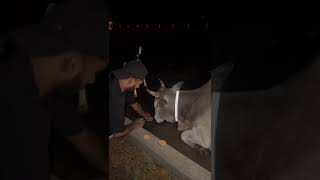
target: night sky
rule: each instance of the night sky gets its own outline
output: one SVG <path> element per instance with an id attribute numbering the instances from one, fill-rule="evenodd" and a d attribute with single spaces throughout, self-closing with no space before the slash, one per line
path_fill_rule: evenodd
<path id="1" fill-rule="evenodd" d="M 110 31 L 110 65 L 107 70 L 119 69 L 125 61 L 133 60 L 138 50 L 138 46 L 143 46 L 141 59 L 148 68 L 150 73 L 147 78 L 149 86 L 159 83 L 157 79 L 160 78 L 165 81 L 166 85 L 170 86 L 177 82 L 182 80 L 186 82 L 182 89 L 194 89 L 209 79 L 209 71 L 226 62 L 231 62 L 235 64 L 234 70 L 226 81 L 223 91 L 235 91 L 258 90 L 270 88 L 280 84 L 285 80 L 291 77 L 319 55 L 320 23 L 303 23 L 299 22 L 291 23 L 262 22 L 254 21 L 247 23 L 233 22 L 225 20 L 223 14 L 209 18 L 214 8 L 206 1 L 195 1 L 189 4 L 176 2 L 176 4 L 168 3 L 161 1 L 153 1 L 143 2 L 114 0 L 107 3 L 109 18 L 115 25 L 120 24 L 124 25 L 128 24 L 133 25 L 160 24 L 164 27 L 170 27 L 170 24 L 175 24 L 175 29 L 163 33 L 154 26 L 153 30 L 131 29 L 126 32 L 114 29 Z M 8 12 L 1 21 L 3 26 L 0 30 L 0 44 L 11 29 L 26 26 L 38 22 L 43 15 L 50 0 L 24 1 L 12 0 L 10 5 L 2 8 L 8 10 L 3 12 Z M 98 84 L 87 91 L 92 91 L 95 96 L 89 96 L 88 101 L 103 103 L 92 103 L 94 118 L 101 120 L 98 115 L 106 116 L 105 112 L 106 102 L 101 102 L 101 94 L 105 95 L 106 83 L 101 76 Z M 191 24 L 191 31 L 186 28 L 187 23 Z M 0 53 L 0 60 L 6 59 L 4 55 Z M 201 27 L 208 23 L 208 29 Z M 52 0 L 58 2 L 63 0 Z M 107 19 L 106 21 L 106 32 L 107 30 Z"/>
<path id="2" fill-rule="evenodd" d="M 121 1 L 112 1 L 110 4 L 110 16 L 114 23 L 131 24 L 129 25 L 139 24 L 158 23 L 163 25 L 173 23 L 182 26 L 187 23 L 199 25 L 209 23 L 209 29 L 187 32 L 183 30 L 164 33 L 144 32 L 121 32 L 114 30 L 111 36 L 111 56 L 115 62 L 112 62 L 113 67 L 119 67 L 123 61 L 127 61 L 134 56 L 139 45 L 143 45 L 142 59 L 151 70 L 157 73 L 163 71 L 179 71 L 177 70 L 193 67 L 189 73 L 193 73 L 196 78 L 198 74 L 200 80 L 202 76 L 198 73 L 212 69 L 221 64 L 227 62 L 234 62 L 235 68 L 225 85 L 224 90 L 229 91 L 256 90 L 269 88 L 281 83 L 299 71 L 315 57 L 319 51 L 319 47 L 318 43 L 319 39 L 320 27 L 318 23 L 302 23 L 302 21 L 292 23 L 286 22 L 279 23 L 275 21 L 270 23 L 255 21 L 251 21 L 251 23 L 236 22 L 230 18 L 224 21 L 224 16 L 213 16 L 215 8 L 206 1 L 199 1 L 193 4 L 147 3 L 148 4 L 132 2 L 128 4 Z"/>
<path id="3" fill-rule="evenodd" d="M 286 22 L 280 23 L 275 22 L 271 23 L 260 22 L 242 23 L 224 20 L 218 17 L 211 19 L 210 8 L 207 4 L 200 2 L 193 7 L 186 5 L 179 8 L 173 7 L 164 7 L 162 11 L 158 9 L 153 12 L 150 12 L 152 8 L 142 8 L 138 5 L 133 4 L 124 8 L 117 4 L 111 8 L 111 18 L 116 23 L 130 24 L 157 23 L 168 24 L 173 22 L 181 26 L 186 23 L 195 24 L 209 24 L 209 30 L 187 32 L 182 30 L 180 32 L 156 33 L 113 32 L 111 42 L 111 52 L 116 62 L 120 62 L 129 60 L 137 50 L 137 46 L 141 44 L 144 46 L 143 57 L 144 62 L 156 71 L 161 71 L 157 67 L 167 70 L 174 67 L 181 69 L 192 66 L 195 71 L 206 71 L 226 62 L 233 62 L 235 65 L 235 69 L 226 83 L 224 89 L 226 91 L 256 90 L 269 88 L 281 83 L 299 71 L 315 57 L 319 51 L 319 37 L 320 27 L 318 23 L 302 23 L 302 21 L 293 23 Z M 167 66 L 159 67 L 166 63 Z"/>
<path id="4" fill-rule="evenodd" d="M 111 69 L 120 67 L 123 62 L 131 60 L 136 53 L 139 45 L 143 46 L 142 59 L 154 74 L 158 75 L 162 71 L 170 70 L 175 71 L 182 69 L 192 69 L 196 76 L 200 72 L 207 71 L 225 62 L 235 62 L 235 69 L 226 83 L 225 90 L 265 89 L 282 82 L 300 69 L 317 55 L 320 28 L 318 23 L 304 23 L 299 22 L 291 23 L 268 23 L 253 21 L 249 23 L 236 23 L 224 20 L 222 16 L 212 16 L 214 8 L 205 1 L 200 1 L 182 4 L 178 2 L 172 3 L 164 2 L 107 1 L 108 13 L 113 23 L 132 24 L 158 24 L 167 25 L 172 23 L 176 24 L 176 30 L 180 25 L 180 30 L 175 32 L 160 33 L 154 32 L 111 32 L 110 46 L 111 54 Z M 44 12 L 49 1 L 43 0 L 21 2 L 14 1 L 5 9 L 10 9 L 3 24 L 5 25 L 0 32 L 6 32 L 10 28 L 15 28 L 38 22 Z M 187 32 L 181 27 L 191 23 L 191 28 L 208 23 L 210 28 Z"/>

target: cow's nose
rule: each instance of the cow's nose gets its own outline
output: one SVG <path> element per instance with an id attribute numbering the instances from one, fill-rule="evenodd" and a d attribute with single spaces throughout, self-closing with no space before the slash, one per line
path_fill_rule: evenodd
<path id="1" fill-rule="evenodd" d="M 155 116 L 154 117 L 155 121 L 158 123 L 164 122 L 163 121 L 163 120 Z"/>

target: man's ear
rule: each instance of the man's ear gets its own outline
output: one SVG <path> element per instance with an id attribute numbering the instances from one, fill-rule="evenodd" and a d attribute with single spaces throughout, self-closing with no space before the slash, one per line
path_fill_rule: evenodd
<path id="1" fill-rule="evenodd" d="M 135 79 L 133 78 L 128 78 L 128 83 L 131 84 L 135 83 Z"/>

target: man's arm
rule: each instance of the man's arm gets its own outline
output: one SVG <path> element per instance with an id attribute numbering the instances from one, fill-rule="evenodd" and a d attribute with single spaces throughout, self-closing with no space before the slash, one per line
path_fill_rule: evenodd
<path id="1" fill-rule="evenodd" d="M 136 112 L 147 120 L 149 121 L 153 121 L 151 120 L 153 119 L 150 114 L 144 111 L 143 110 L 142 108 L 137 101 L 137 100 L 133 95 L 133 93 L 129 92 L 127 93 L 126 94 L 126 100 L 127 104 L 131 106 Z"/>
<path id="2" fill-rule="evenodd" d="M 71 143 L 75 145 L 82 155 L 84 155 L 90 163 L 94 165 L 97 168 L 104 172 L 107 172 L 107 153 L 106 146 L 99 137 L 89 130 L 89 129 L 86 128 L 76 135 L 70 136 L 67 138 Z"/>
<path id="3" fill-rule="evenodd" d="M 135 121 L 131 123 L 132 124 L 127 125 L 124 131 L 120 132 L 114 133 L 114 137 L 121 137 L 126 135 L 135 129 L 140 128 L 142 128 L 144 124 L 144 121 L 138 120 Z"/>
<path id="4" fill-rule="evenodd" d="M 46 104 L 49 112 L 50 112 L 53 119 L 53 130 L 58 136 L 64 137 L 74 145 L 86 158 L 92 164 L 96 167 L 104 172 L 108 171 L 107 170 L 107 147 L 99 137 L 90 130 L 86 128 L 86 124 L 77 111 L 77 106 L 73 102 L 73 97 L 56 96 L 52 96 L 47 98 Z"/>
<path id="5" fill-rule="evenodd" d="M 135 102 L 137 103 L 132 104 L 131 106 L 136 112 L 147 120 L 149 120 L 149 121 L 153 119 L 151 115 L 143 110 L 139 103 Z"/>

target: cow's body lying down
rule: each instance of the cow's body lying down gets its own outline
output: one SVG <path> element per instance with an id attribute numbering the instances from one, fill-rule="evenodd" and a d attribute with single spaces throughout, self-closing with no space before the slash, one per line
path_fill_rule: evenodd
<path id="1" fill-rule="evenodd" d="M 204 85 L 196 90 L 184 91 L 180 91 L 179 96 L 177 110 L 178 114 L 177 118 L 178 126 L 178 131 L 183 131 L 181 135 L 181 140 L 193 148 L 197 145 L 207 149 L 211 149 L 211 81 L 209 81 Z M 159 91 L 155 92 L 148 90 L 149 93 L 155 97 L 154 105 L 155 107 L 155 118 L 156 122 L 160 123 L 165 120 L 172 123 L 176 122 L 175 115 L 175 104 L 177 92 L 182 86 L 182 82 L 178 83 L 170 88 L 166 88 L 163 82 L 161 82 L 161 87 Z"/>
<path id="2" fill-rule="evenodd" d="M 212 89 L 211 85 L 216 86 L 213 89 L 217 89 L 217 87 L 221 87 L 222 83 L 233 68 L 233 64 L 227 64 L 219 67 L 212 72 L 216 77 L 206 83 L 199 88 L 194 90 L 180 91 L 179 90 L 184 82 L 180 82 L 169 88 L 165 87 L 165 84 L 160 80 L 161 85 L 160 90 L 156 92 L 150 90 L 146 90 L 155 97 L 154 105 L 155 109 L 155 119 L 158 124 L 164 121 L 164 120 L 173 123 L 178 121 L 178 130 L 182 131 L 181 136 L 182 141 L 194 148 L 195 147 L 200 148 L 200 152 L 206 152 L 202 150 L 211 150 L 211 99 Z M 178 106 L 175 106 L 176 98 L 178 90 L 179 92 Z M 178 114 L 177 119 L 175 116 L 175 110 Z"/>

